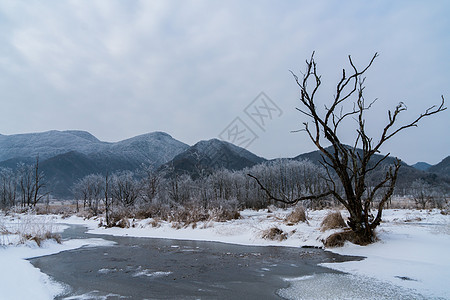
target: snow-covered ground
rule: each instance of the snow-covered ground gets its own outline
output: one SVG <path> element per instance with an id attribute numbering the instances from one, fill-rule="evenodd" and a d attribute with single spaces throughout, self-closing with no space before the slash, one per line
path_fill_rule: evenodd
<path id="1" fill-rule="evenodd" d="M 0 215 L 0 228 L 4 233 L 7 230 L 13 233 L 11 234 L 0 234 L 0 300 L 14 299 L 23 300 L 28 299 L 41 300 L 52 299 L 56 296 L 64 291 L 65 287 L 37 269 L 26 259 L 36 257 L 54 254 L 63 251 L 79 248 L 85 246 L 91 247 L 112 245 L 112 242 L 97 238 L 87 239 L 77 239 L 65 241 L 60 244 L 53 240 L 48 240 L 43 242 L 39 248 L 34 241 L 24 241 L 16 231 L 27 232 L 46 229 L 52 230 L 54 233 L 62 231 L 65 227 L 55 223 L 57 217 L 23 215 L 13 218 Z"/>
<path id="2" fill-rule="evenodd" d="M 370 291 L 370 287 L 378 289 L 378 294 L 387 299 L 393 289 L 401 289 L 405 291 L 405 298 L 418 298 L 422 295 L 428 298 L 439 298 L 450 299 L 450 287 L 447 282 L 450 277 L 450 260 L 447 253 L 450 248 L 450 215 L 441 215 L 439 210 L 384 210 L 383 221 L 378 230 L 379 242 L 363 247 L 348 243 L 342 248 L 328 249 L 334 252 L 345 255 L 355 255 L 368 257 L 361 261 L 324 264 L 324 266 L 349 273 L 349 275 L 316 275 L 306 278 L 287 279 L 291 285 L 288 289 L 282 289 L 282 295 L 289 298 L 308 298 L 307 291 L 316 289 L 318 284 L 326 284 L 330 289 L 321 289 L 324 298 L 374 298 Z M 111 235 L 213 241 L 238 244 L 266 246 L 270 245 L 300 247 L 305 246 L 322 246 L 322 240 L 334 231 L 320 232 L 320 223 L 329 211 L 308 211 L 308 222 L 289 226 L 283 221 L 290 210 L 279 210 L 271 212 L 246 210 L 241 213 L 242 219 L 220 223 L 216 222 L 197 223 L 196 228 L 188 227 L 175 230 L 169 222 L 159 222 L 159 227 L 152 227 L 152 219 L 131 221 L 132 227 L 127 229 L 117 228 L 98 228 L 99 220 L 84 220 L 76 216 L 66 219 L 57 219 L 58 223 L 87 225 L 90 233 Z M 0 249 L 0 262 L 1 270 L 6 270 L 2 265 L 9 266 L 16 271 L 12 272 L 17 279 L 26 270 L 27 276 L 33 276 L 32 280 L 41 290 L 41 299 L 49 298 L 63 288 L 54 283 L 50 283 L 50 279 L 33 268 L 24 258 L 43 255 L 92 243 L 103 244 L 100 240 L 66 241 L 61 245 L 54 243 L 45 243 L 43 248 L 32 247 L 25 245 Z M 274 226 L 287 233 L 287 239 L 283 241 L 272 241 L 261 238 L 263 231 Z M 13 296 L 18 287 L 7 272 L 0 271 L 0 290 L 3 290 L 3 277 L 8 277 L 6 288 Z M 365 288 L 365 294 L 350 294 L 345 286 L 354 288 L 358 285 Z M 311 298 L 320 298 L 316 292 Z"/>

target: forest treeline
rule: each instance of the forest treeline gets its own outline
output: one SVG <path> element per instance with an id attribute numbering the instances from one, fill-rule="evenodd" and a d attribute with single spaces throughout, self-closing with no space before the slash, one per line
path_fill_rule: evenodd
<path id="1" fill-rule="evenodd" d="M 196 221 L 210 219 L 224 220 L 238 217 L 239 210 L 247 208 L 256 209 L 266 208 L 270 205 L 284 206 L 284 203 L 274 203 L 249 174 L 257 177 L 272 194 L 285 199 L 295 199 L 305 195 L 315 195 L 327 190 L 331 184 L 324 168 L 307 160 L 303 161 L 280 159 L 237 171 L 220 169 L 193 179 L 187 174 L 166 177 L 164 172 L 156 172 L 150 168 L 144 166 L 135 171 L 125 171 L 109 174 L 90 174 L 76 182 L 72 188 L 75 198 L 76 210 L 88 211 L 91 216 L 107 213 L 107 224 L 114 224 L 124 216 L 133 217 L 155 217 L 167 220 L 179 219 L 189 223 L 189 218 Z M 45 189 L 45 175 L 39 171 L 39 160 L 33 165 L 22 165 L 14 171 L 6 168 L 0 170 L 0 208 L 5 209 L 16 206 L 25 207 L 32 207 L 49 199 L 50 195 Z M 422 179 L 417 179 L 408 186 L 397 186 L 395 196 L 408 196 L 415 201 L 418 208 L 436 207 L 440 208 L 447 205 L 449 186 L 435 186 Z M 337 206 L 336 202 L 328 196 L 314 201 L 309 200 L 301 203 L 304 207 L 315 209 Z"/>

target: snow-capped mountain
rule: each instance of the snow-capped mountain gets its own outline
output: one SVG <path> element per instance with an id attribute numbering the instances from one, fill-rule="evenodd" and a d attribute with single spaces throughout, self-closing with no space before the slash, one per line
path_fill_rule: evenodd
<path id="1" fill-rule="evenodd" d="M 156 167 L 168 161 L 178 154 L 188 148 L 188 145 L 172 138 L 169 134 L 161 132 L 156 132 L 140 135 L 129 139 L 114 143 L 102 142 L 88 132 L 82 131 L 49 131 L 48 132 L 12 135 L 4 135 L 0 136 L 0 162 L 15 159 L 25 160 L 34 159 L 39 155 L 41 161 L 60 155 L 71 152 L 75 152 L 83 154 L 92 159 L 96 159 L 103 158 L 124 160 L 128 161 L 132 164 L 138 164 L 146 162 Z"/>
<path id="2" fill-rule="evenodd" d="M 34 133 L 10 135 L 0 135 L 0 161 L 3 161 L 15 158 L 35 158 L 37 155 L 44 160 L 57 155 L 72 151 L 76 151 L 85 154 L 89 154 L 102 151 L 108 147 L 110 143 L 102 142 L 87 132 L 81 131 L 58 131 L 54 130 L 40 133 Z"/>
<path id="3" fill-rule="evenodd" d="M 0 135 L 0 167 L 16 168 L 19 163 L 33 164 L 39 155 L 40 169 L 44 172 L 48 187 L 54 195 L 61 197 L 70 195 L 70 187 L 79 179 L 89 174 L 111 172 L 126 170 L 134 170 L 144 165 L 155 169 L 167 162 L 180 153 L 186 150 L 189 146 L 173 138 L 169 134 L 161 132 L 155 132 L 141 135 L 115 143 L 110 143 L 101 141 L 91 134 L 84 131 L 48 131 L 48 132 L 12 135 Z"/>
<path id="4" fill-rule="evenodd" d="M 230 143 L 216 139 L 212 139 L 205 141 L 201 141 L 197 143 L 183 152 L 176 156 L 170 161 L 160 167 L 160 171 L 165 171 L 169 176 L 174 173 L 179 174 L 189 174 L 195 178 L 202 173 L 209 173 L 217 169 L 223 168 L 231 170 L 238 170 L 256 165 L 267 160 L 254 154 L 245 149 Z"/>

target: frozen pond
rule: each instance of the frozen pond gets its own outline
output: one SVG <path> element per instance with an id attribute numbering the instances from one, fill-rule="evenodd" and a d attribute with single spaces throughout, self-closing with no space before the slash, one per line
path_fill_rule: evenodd
<path id="1" fill-rule="evenodd" d="M 143 238 L 100 236 L 105 239 L 115 241 L 117 245 L 110 247 L 89 247 L 63 252 L 53 255 L 32 259 L 31 263 L 56 280 L 67 285 L 67 293 L 59 299 L 118 299 L 123 297 L 135 299 L 212 299 L 235 299 L 244 297 L 248 299 L 280 299 L 276 291 L 291 284 L 282 278 L 336 272 L 316 264 L 351 259 L 318 249 L 308 249 L 281 247 L 268 247 L 242 246 L 211 242 L 187 241 Z M 84 238 L 93 236 L 85 234 L 85 228 L 81 226 L 72 226 L 63 233 L 63 238 Z"/>
<path id="2" fill-rule="evenodd" d="M 56 299 L 254 299 L 324 299 L 335 298 L 358 299 L 362 298 L 393 299 L 421 299 L 421 296 L 386 284 L 337 272 L 317 265 L 320 263 L 362 259 L 358 257 L 346 257 L 319 249 L 276 247 L 243 246 L 212 242 L 186 241 L 163 239 L 104 236 L 95 235 L 106 240 L 114 241 L 116 245 L 105 247 L 87 247 L 63 252 L 53 255 L 31 259 L 33 265 L 67 286 L 66 292 Z M 93 237 L 85 233 L 85 228 L 81 226 L 72 226 L 63 233 L 63 238 L 68 239 Z"/>

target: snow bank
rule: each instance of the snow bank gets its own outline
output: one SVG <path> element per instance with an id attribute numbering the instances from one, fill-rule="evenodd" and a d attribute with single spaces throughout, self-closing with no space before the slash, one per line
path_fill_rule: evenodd
<path id="1" fill-rule="evenodd" d="M 366 246 L 359 246 L 349 243 L 341 248 L 331 249 L 336 253 L 346 255 L 354 255 L 367 257 L 364 261 L 356 261 L 333 264 L 322 264 L 323 266 L 357 275 L 374 278 L 381 281 L 388 282 L 404 288 L 413 289 L 428 297 L 439 297 L 450 299 L 450 289 L 448 282 L 450 275 L 450 260 L 447 255 L 450 248 L 450 216 L 442 215 L 437 211 L 387 210 L 384 214 L 384 221 L 378 230 L 379 242 Z"/>
<path id="2" fill-rule="evenodd" d="M 59 283 L 54 281 L 47 275 L 41 272 L 25 259 L 53 254 L 85 246 L 105 246 L 115 244 L 112 242 L 97 238 L 64 241 L 61 245 L 51 240 L 44 241 L 39 248 L 34 241 L 28 241 L 24 242 L 14 230 L 18 229 L 23 230 L 32 230 L 28 227 L 32 225 L 27 215 L 23 215 L 19 218 L 1 216 L 2 222 L 4 229 L 12 232 L 12 234 L 1 234 L 2 242 L 0 246 L 0 283 L 1 299 L 32 299 L 36 300 L 45 299 L 51 299 L 65 291 L 66 287 Z M 48 216 L 33 216 L 33 220 L 40 226 L 44 223 L 47 227 Z M 53 232 L 62 231 L 66 226 L 60 226 L 53 225 Z"/>
<path id="3" fill-rule="evenodd" d="M 98 227 L 100 220 L 84 220 L 78 217 L 72 217 L 60 221 L 70 224 L 82 224 L 87 226 L 90 234 L 105 234 L 117 236 L 125 236 L 187 240 L 194 240 L 220 242 L 244 245 L 269 246 L 288 246 L 293 247 L 306 246 L 315 246 L 319 247 L 323 245 L 321 241 L 327 234 L 321 233 L 318 228 L 327 211 L 313 211 L 309 213 L 308 222 L 302 222 L 290 226 L 283 221 L 291 211 L 279 209 L 269 213 L 265 210 L 256 211 L 252 210 L 245 210 L 241 212 L 241 219 L 224 222 L 201 222 L 197 223 L 196 227 L 189 226 L 179 229 L 173 228 L 172 223 L 163 221 L 159 222 L 159 227 L 152 227 L 152 219 L 138 220 L 130 222 L 133 227 L 124 229 L 116 227 L 110 228 Z M 267 240 L 262 238 L 262 233 L 272 227 L 277 227 L 287 233 L 288 239 L 283 241 L 277 241 Z"/>

